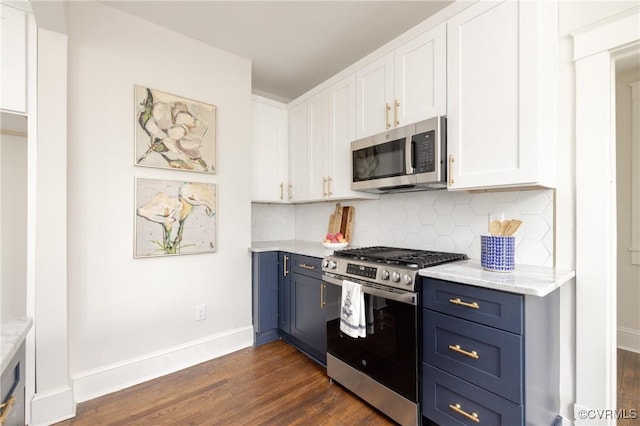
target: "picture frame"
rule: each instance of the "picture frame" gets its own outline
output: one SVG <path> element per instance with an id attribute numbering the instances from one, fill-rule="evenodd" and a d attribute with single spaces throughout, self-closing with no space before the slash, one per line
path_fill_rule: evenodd
<path id="1" fill-rule="evenodd" d="M 134 164 L 138 166 L 197 172 L 212 174 L 216 174 L 216 106 L 142 86 L 135 85 L 134 90 L 135 116 L 135 150 Z"/>
<path id="2" fill-rule="evenodd" d="M 135 178 L 135 215 L 134 238 L 134 258 L 139 258 L 215 252 L 217 232 L 217 184 L 209 183 L 142 178 Z"/>

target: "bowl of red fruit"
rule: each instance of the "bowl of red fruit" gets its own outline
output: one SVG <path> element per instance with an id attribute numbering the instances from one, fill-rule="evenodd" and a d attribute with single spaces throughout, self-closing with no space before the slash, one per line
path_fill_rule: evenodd
<path id="1" fill-rule="evenodd" d="M 325 248 L 336 249 L 343 248 L 348 246 L 349 242 L 347 241 L 342 233 L 339 232 L 335 234 L 327 233 L 324 240 L 322 244 Z"/>

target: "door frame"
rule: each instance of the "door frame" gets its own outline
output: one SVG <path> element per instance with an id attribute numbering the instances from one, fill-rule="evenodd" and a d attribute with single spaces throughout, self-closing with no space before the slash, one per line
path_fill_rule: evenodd
<path id="1" fill-rule="evenodd" d="M 576 182 L 576 393 L 574 416 L 576 424 L 596 424 L 585 419 L 587 410 L 616 409 L 616 329 L 617 323 L 616 294 L 617 290 L 616 259 L 616 193 L 615 88 L 615 56 L 620 51 L 640 43 L 640 30 L 637 23 L 640 19 L 640 7 L 634 7 L 599 21 L 573 32 L 576 87 Z M 612 418 L 607 424 L 616 424 Z"/>

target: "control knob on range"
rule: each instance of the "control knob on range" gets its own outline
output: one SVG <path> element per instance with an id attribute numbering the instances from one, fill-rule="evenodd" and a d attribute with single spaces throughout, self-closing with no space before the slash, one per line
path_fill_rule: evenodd
<path id="1" fill-rule="evenodd" d="M 411 285 L 413 281 L 411 276 L 407 274 L 405 274 L 403 280 L 405 285 Z"/>
<path id="2" fill-rule="evenodd" d="M 381 273 L 381 279 L 384 280 L 388 280 L 390 275 L 388 270 L 382 270 Z"/>
<path id="3" fill-rule="evenodd" d="M 323 270 L 324 268 L 328 268 L 329 262 L 328 260 L 324 259 L 322 261 L 322 266 Z"/>
<path id="4" fill-rule="evenodd" d="M 400 274 L 398 272 L 394 271 L 391 276 L 392 280 L 392 281 L 397 282 L 401 281 L 400 280 Z"/>
<path id="5" fill-rule="evenodd" d="M 338 264 L 334 261 L 333 260 L 329 261 L 328 265 L 329 269 L 336 269 L 337 265 Z"/>

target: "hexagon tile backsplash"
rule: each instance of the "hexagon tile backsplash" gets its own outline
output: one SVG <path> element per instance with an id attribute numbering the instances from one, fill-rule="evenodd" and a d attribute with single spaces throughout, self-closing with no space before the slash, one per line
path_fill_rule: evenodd
<path id="1" fill-rule="evenodd" d="M 554 239 L 553 231 L 554 213 L 553 190 L 538 190 L 480 193 L 462 193 L 440 190 L 381 195 L 380 200 L 342 201 L 341 205 L 355 206 L 355 215 L 352 245 L 359 246 L 385 245 L 390 246 L 465 253 L 472 259 L 480 259 L 480 236 L 488 234 L 489 215 L 504 214 L 504 219 L 518 219 L 524 221 L 516 234 L 516 263 L 545 266 L 552 266 Z M 335 201 L 298 205 L 252 204 L 252 240 L 257 241 L 298 239 L 312 241 L 321 241 L 326 233 L 330 214 L 335 210 Z"/>

